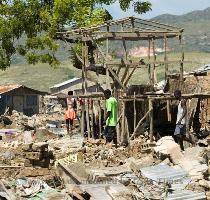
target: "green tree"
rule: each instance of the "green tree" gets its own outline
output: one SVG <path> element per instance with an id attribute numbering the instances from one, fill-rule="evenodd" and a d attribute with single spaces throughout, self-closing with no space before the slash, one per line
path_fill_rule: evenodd
<path id="1" fill-rule="evenodd" d="M 17 53 L 25 57 L 29 63 L 34 64 L 38 62 L 48 63 L 53 66 L 59 63 L 55 56 L 55 53 L 59 46 L 54 38 L 57 31 L 63 30 L 65 25 L 72 27 L 77 27 L 95 25 L 103 22 L 106 20 L 111 19 L 111 17 L 107 10 L 103 9 L 103 5 L 110 5 L 116 2 L 118 0 L 1 0 L 0 3 L 0 69 L 6 69 L 11 63 L 12 56 Z M 147 1 L 119 0 L 120 6 L 123 11 L 126 11 L 131 5 L 136 13 L 144 13 L 151 9 L 151 4 Z M 23 37 L 25 42 L 24 44 L 19 44 L 19 39 Z"/>

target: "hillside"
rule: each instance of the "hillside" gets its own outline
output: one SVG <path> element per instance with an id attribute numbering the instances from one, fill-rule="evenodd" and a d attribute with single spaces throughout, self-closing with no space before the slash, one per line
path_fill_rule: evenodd
<path id="1" fill-rule="evenodd" d="M 57 68 L 53 68 L 46 64 L 28 65 L 14 65 L 9 68 L 5 71 L 0 71 L 0 85 L 5 84 L 16 83 L 21 84 L 40 90 L 45 91 L 49 91 L 49 87 L 53 85 L 69 79 L 69 78 L 81 76 L 81 71 L 73 67 L 71 61 L 65 61 Z M 185 60 L 191 60 L 193 63 L 185 64 L 184 69 L 186 72 L 191 71 L 205 64 L 210 63 L 210 53 L 193 52 L 189 52 L 185 54 Z M 148 73 L 146 68 L 142 68 L 135 71 L 135 73 L 131 80 L 131 84 L 142 84 L 148 83 Z M 157 73 L 159 82 L 164 76 L 164 66 L 157 68 Z M 170 60 L 175 60 L 181 55 L 178 53 L 170 53 L 168 56 Z M 179 65 L 170 66 L 170 72 L 177 72 L 179 69 Z M 93 79 L 94 77 L 94 72 L 88 74 L 90 74 Z M 163 60 L 163 55 L 160 55 L 159 59 Z M 101 81 L 106 79 L 101 76 L 100 79 Z"/>
<path id="2" fill-rule="evenodd" d="M 204 10 L 194 11 L 180 16 L 167 14 L 161 15 L 154 18 L 151 20 L 157 21 L 168 24 L 175 25 L 179 27 L 185 28 L 184 32 L 185 50 L 188 51 L 197 51 L 210 52 L 210 8 L 208 8 Z"/>
<path id="3" fill-rule="evenodd" d="M 28 65 L 27 64 L 23 65 L 12 65 L 11 67 L 4 71 L 0 71 L 0 85 L 5 84 L 22 84 L 32 88 L 37 89 L 43 91 L 49 91 L 49 87 L 53 85 L 69 79 L 75 77 L 80 76 L 80 70 L 75 69 L 70 62 L 63 62 L 59 67 L 55 68 L 53 68 L 46 64 Z"/>
<path id="4" fill-rule="evenodd" d="M 59 67 L 55 69 L 46 64 L 28 65 L 22 57 L 16 55 L 13 59 L 13 65 L 5 71 L 0 71 L 0 84 L 15 83 L 23 84 L 33 88 L 45 91 L 48 91 L 50 86 L 66 80 L 73 77 L 77 76 L 81 76 L 80 70 L 74 68 L 69 60 L 69 55 L 68 46 L 61 42 L 61 46 L 59 51 L 57 53 L 58 58 L 63 62 Z M 152 19 L 153 20 L 181 27 L 185 29 L 184 35 L 185 47 L 186 52 L 185 57 L 186 60 L 191 60 L 195 63 L 189 65 L 185 65 L 185 71 L 190 71 L 199 67 L 204 64 L 210 63 L 210 8 L 200 11 L 194 11 L 190 13 L 183 15 L 179 16 L 167 14 L 161 15 Z M 139 84 L 148 82 L 147 71 L 142 69 L 141 71 L 136 71 L 134 76 L 131 83 Z M 109 48 L 113 50 L 113 51 L 117 50 L 122 49 L 122 44 L 118 42 L 113 42 L 113 46 Z M 132 48 L 136 46 L 140 46 L 138 42 L 128 42 L 127 44 L 128 48 Z M 163 67 L 159 69 L 158 74 L 159 80 L 164 77 Z M 171 53 L 172 58 L 178 57 L 178 54 L 174 53 Z M 172 42 L 168 45 L 173 47 L 175 43 Z M 139 77 L 141 77 L 141 82 L 139 81 Z"/>

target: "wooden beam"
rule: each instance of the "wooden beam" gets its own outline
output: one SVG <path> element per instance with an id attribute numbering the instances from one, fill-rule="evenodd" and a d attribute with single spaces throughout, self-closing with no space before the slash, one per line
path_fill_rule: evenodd
<path id="1" fill-rule="evenodd" d="M 119 65 L 118 69 L 117 70 L 116 74 L 119 78 L 120 71 L 122 67 L 122 65 Z"/>
<path id="2" fill-rule="evenodd" d="M 167 100 L 167 114 L 168 122 L 171 122 L 171 109 L 170 100 Z"/>
<path id="3" fill-rule="evenodd" d="M 121 87 L 125 90 L 126 88 L 122 83 L 114 72 L 110 67 L 107 67 L 110 72 L 118 83 L 119 83 Z"/>
<path id="4" fill-rule="evenodd" d="M 84 60 L 79 56 L 77 52 L 73 50 L 78 60 L 83 64 L 84 64 Z"/>
<path id="5" fill-rule="evenodd" d="M 134 99 L 133 103 L 134 111 L 134 129 L 135 131 L 137 117 L 136 106 L 136 94 L 134 91 Z"/>
<path id="6" fill-rule="evenodd" d="M 109 75 L 109 71 L 107 67 L 106 68 L 106 89 L 109 89 L 110 84 Z M 106 42 L 106 60 L 108 60 L 109 52 L 109 40 L 107 37 Z M 107 26 L 107 32 L 109 32 L 109 26 Z"/>
<path id="7" fill-rule="evenodd" d="M 93 131 L 94 123 L 94 119 L 93 106 L 93 101 L 91 97 L 90 102 L 90 106 L 91 116 L 90 114 L 91 120 L 91 135 L 93 139 L 94 137 L 94 129 Z M 95 117 L 96 119 L 96 116 Z"/>
<path id="8" fill-rule="evenodd" d="M 124 82 L 124 86 L 127 86 L 128 83 L 133 74 L 137 68 L 137 66 L 135 66 L 127 77 L 125 81 Z"/>
<path id="9" fill-rule="evenodd" d="M 125 135 L 126 131 L 125 128 L 125 102 L 122 102 L 122 111 L 123 115 L 122 113 L 122 118 L 121 127 L 122 125 L 121 134 L 121 142 L 123 142 L 124 144 L 125 140 Z"/>
<path id="10" fill-rule="evenodd" d="M 181 61 L 184 61 L 184 50 L 182 42 L 182 37 L 180 34 L 179 39 L 181 50 Z M 184 74 L 183 76 L 184 71 L 183 66 L 183 62 L 181 62 L 180 65 L 180 80 L 183 81 L 183 80 Z"/>
<path id="11" fill-rule="evenodd" d="M 134 25 L 135 18 L 133 17 L 131 17 L 131 22 L 132 32 L 136 31 L 135 30 L 135 23 Z"/>
<path id="12" fill-rule="evenodd" d="M 89 99 L 87 99 L 86 102 L 86 107 L 85 105 L 86 111 L 86 122 L 88 134 L 88 140 L 91 136 L 90 125 L 90 121 L 89 108 L 89 101 L 88 103 Z"/>
<path id="13" fill-rule="evenodd" d="M 114 40 L 123 40 L 121 39 L 130 40 L 137 40 L 141 39 L 156 38 L 154 39 L 164 38 L 164 34 L 168 34 L 167 35 L 168 38 L 172 37 L 176 37 L 180 35 L 180 33 L 178 32 L 170 32 L 170 33 L 159 31 L 160 32 L 156 31 L 152 32 L 153 31 L 147 31 L 143 32 L 141 31 L 138 31 L 134 32 L 103 32 L 97 32 L 93 34 L 95 34 L 94 39 L 99 40 L 103 40 L 109 38 L 107 39 Z M 86 40 L 88 39 L 87 37 L 82 40 Z"/>
<path id="14" fill-rule="evenodd" d="M 155 46 L 155 40 L 156 39 L 152 38 L 152 45 L 153 57 L 154 65 L 153 63 L 152 77 L 152 84 L 158 83 L 157 82 L 157 75 L 155 62 L 156 62 Z"/>
<path id="15" fill-rule="evenodd" d="M 148 115 L 149 115 L 151 111 L 150 108 L 148 112 L 147 110 L 147 112 L 141 119 L 138 123 L 134 130 L 134 131 L 131 137 L 130 136 L 130 140 L 134 138 L 139 127 Z"/>
<path id="16" fill-rule="evenodd" d="M 152 83 L 151 78 L 151 63 L 150 65 L 151 59 L 150 61 L 151 57 L 150 53 L 151 49 L 151 40 L 149 37 L 148 44 L 148 64 L 149 62 L 148 67 L 148 73 L 150 85 Z"/>
<path id="17" fill-rule="evenodd" d="M 165 69 L 165 80 L 167 80 L 168 72 L 168 67 L 167 60 L 168 62 L 167 53 L 167 37 L 168 36 L 164 35 L 164 55 Z"/>
<path id="18" fill-rule="evenodd" d="M 102 120 L 101 110 L 102 112 L 101 107 L 101 100 L 98 100 L 99 114 L 99 140 L 101 138 L 102 132 L 102 122 L 101 124 Z"/>
<path id="19" fill-rule="evenodd" d="M 154 112 L 153 114 L 153 103 L 152 99 L 149 99 L 149 107 L 150 113 L 149 111 L 150 125 L 150 135 L 149 133 L 150 138 L 150 142 L 153 142 L 153 135 L 154 134 L 153 130 L 154 132 L 153 127 L 154 120 L 153 116 Z"/>
<path id="20" fill-rule="evenodd" d="M 130 67 L 135 67 L 137 64 L 138 68 L 147 67 L 149 65 L 155 65 L 153 64 L 157 65 L 172 64 L 187 63 L 194 63 L 191 61 L 184 61 L 178 60 L 168 61 L 164 62 L 166 61 L 149 61 L 144 63 L 146 64 L 142 64 L 139 62 L 133 62 L 125 61 L 124 59 L 123 63 L 124 61 L 124 66 L 121 67 L 125 67 L 126 65 L 130 65 Z M 112 66 L 118 66 L 122 65 L 122 62 L 116 61 L 107 61 L 106 64 Z"/>
<path id="21" fill-rule="evenodd" d="M 127 75 L 128 71 L 130 67 L 130 65 L 126 65 L 126 67 L 123 75 L 121 81 L 123 83 Z M 123 58 L 121 61 L 123 66 L 124 65 L 125 65 Z"/>
<path id="22" fill-rule="evenodd" d="M 101 48 L 97 43 L 98 42 L 95 42 L 92 38 L 91 40 L 93 43 L 94 44 L 98 47 L 97 48 L 102 56 L 105 62 L 107 59 L 107 58 L 105 54 L 103 52 Z"/>
<path id="23" fill-rule="evenodd" d="M 71 178 L 75 183 L 76 184 L 80 184 L 84 181 L 86 180 L 84 179 L 83 179 L 77 176 L 78 175 L 65 165 L 60 162 L 58 162 L 58 165 L 62 168 L 64 172 L 67 172 L 65 173 L 71 177 Z"/>
<path id="24" fill-rule="evenodd" d="M 122 41 L 123 42 L 124 56 L 125 60 L 127 60 L 128 56 L 126 44 L 126 42 L 124 38 Z"/>

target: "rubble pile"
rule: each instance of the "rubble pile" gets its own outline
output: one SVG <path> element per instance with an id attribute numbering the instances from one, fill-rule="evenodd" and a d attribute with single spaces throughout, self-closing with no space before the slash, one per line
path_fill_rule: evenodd
<path id="1" fill-rule="evenodd" d="M 37 166 L 48 168 L 49 168 L 51 163 L 49 162 L 54 159 L 52 151 L 49 151 L 48 148 L 48 144 L 44 142 L 40 142 L 40 143 L 27 144 L 23 146 L 23 155 L 25 158 L 24 166 L 28 167 Z"/>
<path id="2" fill-rule="evenodd" d="M 0 143 L 0 170 L 1 174 L 0 187 L 0 197 L 7 199 L 75 199 L 88 200 L 92 199 L 97 200 L 105 199 L 110 200 L 119 200 L 124 199 L 128 200 L 141 199 L 166 199 L 170 200 L 179 198 L 186 199 L 210 199 L 210 180 L 209 176 L 210 172 L 210 141 L 209 136 L 201 138 L 196 146 L 186 148 L 185 151 L 181 151 L 180 147 L 171 136 L 162 137 L 158 142 L 150 143 L 145 135 L 141 135 L 130 142 L 128 146 L 120 146 L 116 148 L 110 144 L 106 144 L 105 139 L 90 139 L 86 140 L 81 134 L 78 134 L 79 130 L 75 129 L 72 136 L 68 136 L 62 127 L 62 114 L 56 112 L 28 117 L 14 111 L 11 116 L 7 116 L 11 123 L 3 125 Z"/>

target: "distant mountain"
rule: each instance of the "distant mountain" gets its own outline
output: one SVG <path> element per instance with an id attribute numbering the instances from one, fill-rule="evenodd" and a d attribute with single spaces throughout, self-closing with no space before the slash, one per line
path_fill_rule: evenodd
<path id="1" fill-rule="evenodd" d="M 157 21 L 168 24 L 177 26 L 183 28 L 184 28 L 184 32 L 185 50 L 190 51 L 199 51 L 210 52 L 210 6 L 208 9 L 195 11 L 179 16 L 177 15 L 164 14 L 156 17 L 151 20 Z"/>
<path id="2" fill-rule="evenodd" d="M 167 24 L 174 25 L 179 27 L 184 28 L 184 33 L 185 51 L 193 51 L 210 52 L 210 6 L 208 9 L 195 11 L 183 15 L 177 16 L 179 15 L 164 14 L 156 17 L 152 19 L 152 20 L 161 22 Z M 70 54 L 68 45 L 60 41 L 59 40 L 60 46 L 60 48 L 56 55 L 59 60 L 65 60 L 69 59 Z M 21 56 L 17 55 L 14 55 L 12 60 L 12 64 L 16 64 L 20 65 L 22 64 L 26 64 L 26 63 L 25 59 Z M 121 43 L 117 41 L 116 41 L 112 43 L 112 47 L 111 49 L 116 52 L 123 48 Z M 130 41 L 125 43 L 127 43 L 127 48 L 130 49 L 136 47 L 143 44 L 144 46 L 144 43 L 140 42 L 134 42 Z M 169 48 L 173 48 L 177 49 L 178 48 L 178 44 L 177 40 L 171 40 L 173 41 L 169 43 Z M 24 38 L 23 41 L 24 43 Z"/>

